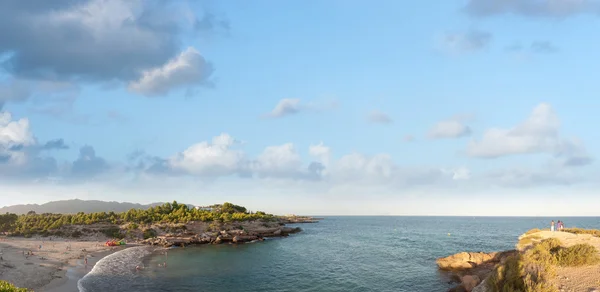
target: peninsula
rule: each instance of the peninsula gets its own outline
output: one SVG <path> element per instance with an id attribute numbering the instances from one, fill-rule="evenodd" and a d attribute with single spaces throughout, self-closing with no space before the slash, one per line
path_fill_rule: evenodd
<path id="1" fill-rule="evenodd" d="M 504 291 L 525 292 L 557 292 L 561 291 L 584 292 L 600 292 L 600 230 L 590 230 L 574 228 L 553 232 L 546 230 L 533 229 L 520 236 L 514 250 L 490 253 L 476 252 L 463 252 L 446 257 L 437 259 L 436 263 L 441 270 L 447 271 L 458 285 L 449 291 L 500 292 Z"/>
<path id="2" fill-rule="evenodd" d="M 298 227 L 289 227 L 285 224 L 312 223 L 318 222 L 318 218 L 291 215 L 278 216 L 259 211 L 251 212 L 244 207 L 228 203 L 199 207 L 174 202 L 143 209 L 131 209 L 122 213 L 108 212 L 61 214 L 28 212 L 27 214 L 19 215 L 7 213 L 0 216 L 0 286 L 3 280 L 27 289 L 44 290 L 64 278 L 66 268 L 82 263 L 84 259 L 95 259 L 132 245 L 184 246 L 198 244 L 240 244 L 259 241 L 272 237 L 284 237 L 303 231 Z"/>

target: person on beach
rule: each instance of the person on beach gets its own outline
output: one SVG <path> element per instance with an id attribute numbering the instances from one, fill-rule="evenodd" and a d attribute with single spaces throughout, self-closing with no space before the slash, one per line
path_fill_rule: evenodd
<path id="1" fill-rule="evenodd" d="M 553 219 L 551 222 L 551 231 L 554 232 L 555 230 L 555 223 Z"/>
<path id="2" fill-rule="evenodd" d="M 84 263 L 87 268 L 88 263 L 88 259 L 86 256 L 84 259 Z"/>

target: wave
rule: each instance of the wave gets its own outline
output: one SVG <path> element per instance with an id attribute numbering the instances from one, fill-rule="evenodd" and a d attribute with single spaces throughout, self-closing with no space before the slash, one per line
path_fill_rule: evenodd
<path id="1" fill-rule="evenodd" d="M 119 287 L 134 280 L 139 276 L 136 272 L 136 266 L 142 266 L 144 258 L 152 253 L 156 248 L 145 246 L 139 246 L 125 249 L 106 256 L 97 262 L 89 273 L 79 280 L 77 285 L 80 292 L 85 292 L 104 291 L 106 287 Z"/>

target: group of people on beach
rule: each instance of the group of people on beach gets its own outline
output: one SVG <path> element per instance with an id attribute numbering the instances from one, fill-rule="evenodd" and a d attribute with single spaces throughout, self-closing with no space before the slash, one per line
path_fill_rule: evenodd
<path id="1" fill-rule="evenodd" d="M 559 219 L 557 223 L 556 221 L 556 225 L 554 220 L 552 220 L 551 223 L 551 231 L 562 231 L 564 228 L 564 223 L 561 221 Z"/>

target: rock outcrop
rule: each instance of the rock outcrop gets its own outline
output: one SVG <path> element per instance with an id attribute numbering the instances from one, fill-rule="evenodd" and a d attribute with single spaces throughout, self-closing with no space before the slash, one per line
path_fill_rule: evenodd
<path id="1" fill-rule="evenodd" d="M 222 244 L 227 243 L 238 244 L 257 241 L 261 241 L 266 238 L 275 237 L 285 237 L 295 233 L 301 232 L 303 230 L 298 227 L 294 228 L 282 226 L 284 227 L 264 228 L 253 230 L 222 230 L 218 232 L 205 232 L 197 234 L 190 232 L 184 232 L 177 234 L 168 234 L 155 237 L 144 240 L 141 244 L 156 245 L 165 247 L 178 246 L 184 246 L 198 244 Z"/>
<path id="2" fill-rule="evenodd" d="M 517 251 L 507 251 L 503 252 L 493 252 L 489 253 L 477 252 L 463 252 L 459 253 L 446 257 L 437 259 L 436 262 L 439 268 L 443 270 L 448 270 L 452 271 L 472 269 L 483 264 L 493 264 L 498 263 L 508 256 L 515 253 Z"/>
<path id="3" fill-rule="evenodd" d="M 449 272 L 452 279 L 455 279 L 460 284 L 449 291 L 458 292 L 486 291 L 476 289 L 485 289 L 485 285 L 481 285 L 482 281 L 491 273 L 498 264 L 502 264 L 510 256 L 516 254 L 517 251 L 512 250 L 510 251 L 486 253 L 480 252 L 462 252 L 446 257 L 437 259 L 436 262 L 439 268 Z"/>

